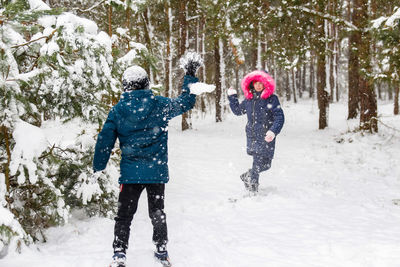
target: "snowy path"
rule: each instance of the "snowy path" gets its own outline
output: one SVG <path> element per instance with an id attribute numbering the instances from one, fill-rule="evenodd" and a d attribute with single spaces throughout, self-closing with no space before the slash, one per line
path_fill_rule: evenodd
<path id="1" fill-rule="evenodd" d="M 317 110 L 311 108 L 311 103 L 285 106 L 286 123 L 277 143 L 276 155 L 271 170 L 260 177 L 260 196 L 243 199 L 244 189 L 238 176 L 251 166 L 251 158 L 245 154 L 244 117 L 228 117 L 225 122 L 217 125 L 211 122 L 195 121 L 195 130 L 181 133 L 177 130 L 180 120 L 173 121 L 170 130 L 170 170 L 171 180 L 167 187 L 166 198 L 166 209 L 170 240 L 169 250 L 174 267 L 225 267 L 304 266 L 395 267 L 400 265 L 400 207 L 392 204 L 392 199 L 400 197 L 400 137 L 389 134 L 362 138 L 351 133 L 344 136 L 345 142 L 340 144 L 334 140 L 348 129 L 347 122 L 343 116 L 346 112 L 344 105 L 332 105 L 330 112 L 330 129 L 317 131 Z M 9 256 L 0 261 L 1 267 L 40 266 L 76 267 L 107 266 L 110 260 L 113 223 L 111 219 L 96 218 L 83 221 L 74 220 L 66 226 L 48 230 L 49 242 L 39 246 L 40 252 L 27 249 L 20 255 Z M 143 196 L 134 222 L 128 255 L 128 266 L 152 267 L 158 265 L 152 260 L 151 225 L 147 215 L 147 205 Z M 400 118 L 387 117 L 393 125 L 399 125 Z M 239 198 L 236 203 L 229 202 L 228 198 Z M 390 104 L 386 114 L 390 114 Z"/>

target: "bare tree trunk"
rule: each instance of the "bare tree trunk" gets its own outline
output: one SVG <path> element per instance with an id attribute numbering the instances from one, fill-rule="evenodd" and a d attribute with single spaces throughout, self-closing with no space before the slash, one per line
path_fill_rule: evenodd
<path id="1" fill-rule="evenodd" d="M 108 7 L 108 34 L 111 38 L 112 34 L 112 7 L 111 3 Z"/>
<path id="2" fill-rule="evenodd" d="M 258 57 L 258 48 L 259 40 L 258 42 L 259 35 L 258 24 L 257 22 L 255 26 L 254 24 L 254 28 L 252 32 L 253 41 L 252 50 L 252 55 L 251 70 L 253 70 L 257 69 Z"/>
<path id="3" fill-rule="evenodd" d="M 319 55 L 317 61 L 317 95 L 319 110 L 319 129 L 323 129 L 327 127 L 328 126 L 327 121 L 327 111 L 329 104 L 329 95 L 327 91 L 325 91 L 326 83 L 326 68 L 325 55 Z"/>
<path id="4" fill-rule="evenodd" d="M 204 16 L 202 19 L 201 27 L 202 25 L 202 36 L 201 49 L 204 60 L 205 62 L 206 58 L 205 56 L 206 54 L 206 39 L 205 28 L 206 20 Z M 206 81 L 206 66 L 202 67 L 202 81 Z"/>
<path id="5" fill-rule="evenodd" d="M 394 105 L 394 115 L 399 115 L 399 90 L 400 92 L 399 87 L 399 85 L 397 85 L 395 90 Z"/>
<path id="6" fill-rule="evenodd" d="M 359 108 L 359 94 L 360 78 L 359 71 L 360 73 L 359 58 L 359 52 L 358 48 L 361 42 L 361 32 L 357 31 L 353 31 L 350 35 L 349 42 L 349 63 L 348 74 L 349 82 L 348 87 L 349 85 L 348 92 L 348 119 L 352 119 L 357 117 Z M 353 12 L 350 12 L 353 24 L 358 25 L 361 15 L 358 8 L 353 7 Z"/>
<path id="7" fill-rule="evenodd" d="M 264 35 L 263 42 L 261 42 L 261 58 L 265 57 L 262 55 L 264 55 L 265 54 L 267 45 L 266 46 L 267 42 L 267 37 L 268 36 Z M 267 60 L 268 59 L 264 58 L 264 60 L 262 60 L 262 69 L 268 71 Z"/>
<path id="8" fill-rule="evenodd" d="M 291 93 L 290 86 L 289 75 L 289 71 L 285 70 L 285 88 L 286 96 L 286 100 L 289 101 L 291 100 Z"/>
<path id="9" fill-rule="evenodd" d="M 329 94 L 325 91 L 326 85 L 326 45 L 324 41 L 322 41 L 326 38 L 325 31 L 325 22 L 323 18 L 317 17 L 316 19 L 317 35 L 319 40 L 317 46 L 317 95 L 319 111 L 319 129 L 323 129 L 328 126 L 327 119 L 327 112 L 329 105 Z M 320 12 L 325 12 L 324 5 L 323 1 L 319 1 L 318 6 Z"/>
<path id="10" fill-rule="evenodd" d="M 369 24 L 368 6 L 368 2 L 361 0 L 354 0 L 355 5 L 354 8 L 360 11 L 360 19 L 356 25 L 361 31 L 361 41 L 358 46 L 360 63 L 363 73 L 360 77 L 360 88 L 359 92 L 360 104 L 360 129 L 366 131 L 373 133 L 378 131 L 377 116 L 377 106 L 376 93 L 375 95 L 373 80 L 370 76 L 372 72 L 371 59 L 371 46 L 372 40 L 371 33 L 367 30 L 366 30 Z"/>
<path id="11" fill-rule="evenodd" d="M 297 85 L 296 78 L 296 72 L 294 68 L 292 70 L 292 83 L 293 97 L 294 103 L 297 103 L 296 89 Z"/>
<path id="12" fill-rule="evenodd" d="M 391 83 L 388 83 L 388 90 L 387 88 L 388 92 L 388 100 L 393 100 L 393 87 Z"/>
<path id="13" fill-rule="evenodd" d="M 222 113 L 221 102 L 221 83 L 220 62 L 219 42 L 219 38 L 215 38 L 214 41 L 214 58 L 216 66 L 215 69 L 215 83 L 216 87 L 215 92 L 216 122 L 222 122 L 222 116 L 221 111 Z"/>
<path id="14" fill-rule="evenodd" d="M 180 35 L 179 54 L 179 58 L 183 56 L 185 54 L 186 50 L 187 29 L 186 10 L 186 0 L 183 0 L 179 2 L 179 21 Z M 188 116 L 185 112 L 182 116 L 182 121 L 181 123 L 182 131 L 188 130 L 190 126 L 188 122 Z M 180 94 L 181 92 L 181 87 L 179 90 Z"/>
<path id="15" fill-rule="evenodd" d="M 330 73 L 329 75 L 330 91 L 330 95 L 329 99 L 330 103 L 333 103 L 334 99 L 335 87 L 335 77 L 334 71 L 335 53 L 334 48 L 335 42 L 333 41 L 331 41 L 330 46 L 331 53 L 330 54 L 330 59 L 329 63 L 330 65 L 329 69 Z M 332 38 L 334 37 L 333 32 L 333 25 L 329 25 L 331 26 L 331 32 L 332 36 L 329 37 Z"/>
<path id="16" fill-rule="evenodd" d="M 315 62 L 313 53 L 311 53 L 310 68 L 310 82 L 309 93 L 309 97 L 312 98 L 314 97 L 315 85 L 315 77 L 314 62 Z"/>
<path id="17" fill-rule="evenodd" d="M 10 188 L 10 168 L 11 158 L 10 139 L 8 133 L 8 129 L 5 125 L 1 126 L 1 127 L 5 142 L 5 146 L 7 155 L 7 161 L 4 165 L 4 169 L 6 188 L 7 192 L 9 192 Z"/>
<path id="18" fill-rule="evenodd" d="M 165 79 L 164 83 L 165 89 L 165 96 L 168 97 L 170 96 L 171 84 L 171 33 L 172 27 L 171 22 L 170 11 L 171 13 L 171 8 L 169 5 L 169 1 L 165 1 L 164 10 L 165 8 L 166 21 L 168 21 L 168 27 L 166 30 L 166 42 L 167 40 L 166 49 L 165 71 Z"/>
<path id="19" fill-rule="evenodd" d="M 336 96 L 336 100 L 338 103 L 340 99 L 339 86 L 339 61 L 341 53 L 340 54 L 341 49 L 340 45 L 339 34 L 338 35 L 339 28 L 336 28 L 336 39 L 335 37 L 336 43 L 336 48 L 335 67 L 335 74 L 336 72 L 335 79 Z"/>
<path id="20" fill-rule="evenodd" d="M 382 99 L 382 82 L 380 82 L 378 81 L 377 85 L 378 97 L 381 101 Z"/>
<path id="21" fill-rule="evenodd" d="M 147 48 L 150 54 L 152 54 L 152 45 L 150 33 L 150 26 L 149 28 L 150 23 L 148 15 L 148 9 L 147 9 L 143 11 L 142 16 L 143 23 L 144 27 L 144 35 L 147 46 Z M 154 81 L 152 74 L 150 63 L 146 62 L 143 67 L 144 67 L 150 78 Z"/>
<path id="22" fill-rule="evenodd" d="M 305 92 L 306 88 L 306 73 L 307 67 L 306 69 L 306 64 L 304 64 L 302 70 L 302 77 L 301 81 L 302 79 L 300 90 L 299 92 L 301 92 L 300 98 L 304 97 L 303 96 L 303 92 Z"/>

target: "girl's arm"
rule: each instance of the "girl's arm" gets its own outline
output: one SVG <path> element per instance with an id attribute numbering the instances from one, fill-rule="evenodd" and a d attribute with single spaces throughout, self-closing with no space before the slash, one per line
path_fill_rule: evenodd
<path id="1" fill-rule="evenodd" d="M 239 104 L 237 93 L 231 94 L 230 95 L 228 91 L 228 96 L 230 107 L 233 113 L 238 116 L 245 114 L 246 114 L 245 103 L 245 101 Z M 235 90 L 230 88 L 229 90 Z"/>
<path id="2" fill-rule="evenodd" d="M 273 132 L 275 135 L 279 134 L 284 124 L 285 118 L 284 119 L 284 114 L 277 96 L 273 95 L 272 103 L 273 121 L 274 119 L 273 124 L 269 130 Z"/>

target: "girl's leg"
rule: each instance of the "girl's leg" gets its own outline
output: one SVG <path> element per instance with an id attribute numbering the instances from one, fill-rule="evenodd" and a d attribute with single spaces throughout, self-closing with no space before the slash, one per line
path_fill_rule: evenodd
<path id="1" fill-rule="evenodd" d="M 270 169 L 272 160 L 271 158 L 260 155 L 255 154 L 254 156 L 253 154 L 253 164 L 251 172 L 251 184 L 253 184 L 258 185 L 255 187 L 258 187 L 259 179 L 259 175 L 260 173 L 269 169 Z"/>
<path id="2" fill-rule="evenodd" d="M 123 253 L 125 254 L 128 247 L 128 243 L 130 234 L 130 227 L 133 217 L 137 210 L 138 202 L 140 196 L 145 186 L 141 184 L 122 184 L 121 187 L 121 191 L 119 195 L 118 204 L 118 210 L 117 215 L 115 218 L 114 239 L 113 243 L 114 253 Z"/>

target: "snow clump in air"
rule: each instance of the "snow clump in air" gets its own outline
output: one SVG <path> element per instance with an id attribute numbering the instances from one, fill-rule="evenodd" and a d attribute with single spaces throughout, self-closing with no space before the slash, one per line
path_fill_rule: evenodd
<path id="1" fill-rule="evenodd" d="M 188 52 L 185 56 L 180 59 L 179 63 L 180 68 L 186 70 L 186 68 L 189 62 L 198 62 L 200 65 L 201 66 L 203 65 L 203 61 L 201 57 L 198 53 L 194 52 Z"/>
<path id="2" fill-rule="evenodd" d="M 197 95 L 199 95 L 203 93 L 210 93 L 214 91 L 216 87 L 215 85 L 205 84 L 207 83 L 196 82 L 198 83 L 189 84 L 190 93 Z"/>

